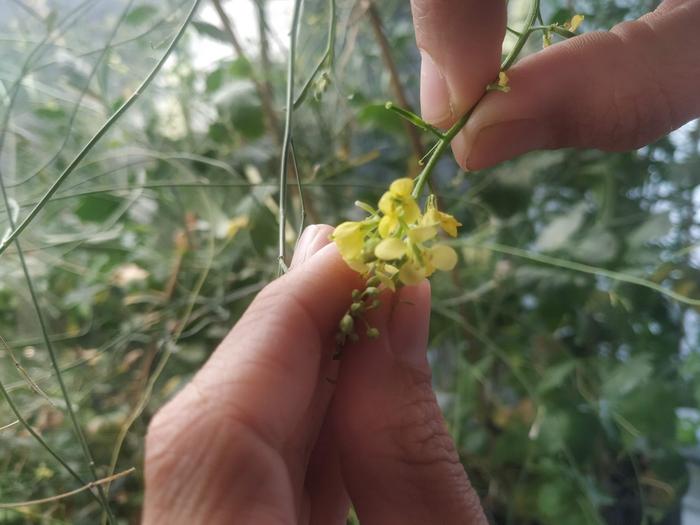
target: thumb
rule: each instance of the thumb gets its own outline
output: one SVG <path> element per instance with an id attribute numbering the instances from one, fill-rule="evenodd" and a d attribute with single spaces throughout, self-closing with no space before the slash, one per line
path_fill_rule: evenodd
<path id="1" fill-rule="evenodd" d="M 422 57 L 421 78 L 421 107 L 423 118 L 436 126 L 447 127 L 453 123 L 476 102 L 483 92 L 484 86 L 497 77 L 506 22 L 506 1 L 462 0 L 411 0 L 417 44 Z"/>
<path id="2" fill-rule="evenodd" d="M 457 161 L 466 169 L 482 169 L 530 150 L 568 147 L 592 147 L 610 151 L 622 151 L 643 146 L 679 127 L 700 114 L 700 62 L 696 53 L 700 46 L 700 34 L 696 30 L 700 17 L 700 1 L 667 0 L 655 11 L 635 21 L 621 23 L 610 31 L 585 34 L 553 46 L 525 59 L 509 71 L 512 90 L 507 94 L 493 92 L 486 97 L 453 145 Z"/>
<path id="3" fill-rule="evenodd" d="M 419 286 L 403 288 L 393 296 L 386 294 L 382 299 L 382 307 L 369 323 L 380 329 L 381 337 L 375 341 L 364 341 L 347 349 L 342 358 L 339 380 L 330 412 L 346 487 L 363 525 L 423 524 L 427 523 L 454 524 L 486 524 L 479 501 L 470 485 L 444 421 L 432 389 L 426 353 L 430 307 L 430 288 L 427 282 Z"/>

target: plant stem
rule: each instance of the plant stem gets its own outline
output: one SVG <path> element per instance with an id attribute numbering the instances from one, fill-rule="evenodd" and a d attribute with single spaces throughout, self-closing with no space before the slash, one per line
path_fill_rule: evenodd
<path id="1" fill-rule="evenodd" d="M 419 198 L 426 183 L 430 183 L 430 178 L 440 158 L 455 137 L 468 122 L 475 109 L 489 91 L 485 91 L 479 99 L 444 135 L 437 143 L 428 161 L 416 180 L 413 193 L 414 198 Z M 520 34 L 514 47 L 501 65 L 501 71 L 506 71 L 511 67 L 520 54 L 532 32 L 532 28 L 540 13 L 540 0 L 533 0 L 531 4 L 529 12 L 526 19 L 525 27 Z"/>
<path id="2" fill-rule="evenodd" d="M 285 124 L 280 165 L 279 184 L 279 224 L 278 247 L 278 260 L 280 273 L 286 272 L 286 230 L 287 198 L 287 184 L 288 166 L 292 127 L 292 117 L 294 109 L 294 83 L 296 43 L 301 11 L 303 0 L 295 0 L 290 35 L 290 44 L 287 73 L 286 106 Z"/>
<path id="3" fill-rule="evenodd" d="M 191 8 L 174 38 L 159 61 L 134 92 L 100 128 L 54 182 L 42 197 L 37 204 L 13 231 L 0 244 L 0 256 L 35 218 L 55 193 L 101 139 L 135 102 L 153 81 L 184 34 L 199 5 L 202 0 L 194 0 Z"/>
<path id="4" fill-rule="evenodd" d="M 324 53 L 309 77 L 303 86 L 294 102 L 293 107 L 295 110 L 299 108 L 306 98 L 311 87 L 315 79 L 324 66 L 333 67 L 335 58 L 336 22 L 336 0 L 329 0 L 329 22 L 328 39 Z"/>

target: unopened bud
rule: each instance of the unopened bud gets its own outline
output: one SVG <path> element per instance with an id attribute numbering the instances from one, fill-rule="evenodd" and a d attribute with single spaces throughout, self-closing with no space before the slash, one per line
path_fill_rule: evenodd
<path id="1" fill-rule="evenodd" d="M 352 291 L 352 299 L 355 300 L 359 299 L 361 296 L 361 291 L 356 289 Z"/>
<path id="2" fill-rule="evenodd" d="M 340 330 L 343 334 L 349 335 L 353 333 L 354 324 L 354 320 L 350 314 L 346 314 L 342 319 L 339 326 Z"/>
<path id="3" fill-rule="evenodd" d="M 350 312 L 353 314 L 357 314 L 362 311 L 363 307 L 363 303 L 359 302 L 353 302 L 350 308 Z"/>
<path id="4" fill-rule="evenodd" d="M 365 295 L 372 297 L 378 295 L 379 291 L 378 288 L 371 286 L 369 286 L 365 291 Z"/>
<path id="5" fill-rule="evenodd" d="M 378 329 L 373 327 L 369 327 L 371 328 L 368 328 L 366 334 L 369 339 L 376 339 L 379 337 L 380 333 Z"/>

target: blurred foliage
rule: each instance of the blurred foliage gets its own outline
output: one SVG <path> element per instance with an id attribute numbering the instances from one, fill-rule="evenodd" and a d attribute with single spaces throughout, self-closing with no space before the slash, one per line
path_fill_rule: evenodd
<path id="1" fill-rule="evenodd" d="M 466 224 L 458 244 L 463 259 L 454 274 L 435 278 L 431 349 L 435 385 L 462 457 L 492 519 L 505 524 L 671 523 L 688 484 L 683 449 L 695 444 L 700 396 L 700 309 L 672 299 L 653 288 L 661 287 L 687 297 L 700 297 L 699 239 L 700 127 L 696 122 L 640 151 L 618 154 L 584 151 L 536 152 L 480 173 L 461 173 L 450 158 L 440 163 L 436 184 L 443 206 Z M 208 3 L 157 80 L 95 148 L 20 238 L 66 381 L 102 475 L 108 475 L 113 456 L 117 472 L 137 465 L 138 472 L 111 484 L 115 511 L 125 523 L 137 522 L 141 500 L 143 439 L 149 417 L 200 367 L 258 290 L 276 273 L 276 179 L 284 105 L 285 44 L 266 19 L 264 38 L 240 41 L 246 57 L 236 52 L 226 28 Z M 10 209 L 0 209 L 0 233 L 8 230 L 8 212 L 22 219 L 90 137 L 137 86 L 162 55 L 190 5 L 189 0 L 138 1 L 14 0 L 0 4 L 0 170 L 10 198 Z M 416 155 L 403 124 L 382 105 L 391 98 L 390 70 L 361 3 L 339 0 L 335 67 L 313 83 L 313 92 L 295 114 L 294 142 L 309 221 L 332 223 L 358 215 L 350 206 L 357 198 L 373 202 L 390 180 L 416 171 Z M 0 334 L 8 343 L 0 348 L 0 378 L 27 419 L 86 478 L 85 463 L 70 426 L 14 246 L 0 256 Z M 4 403 L 0 406 L 0 503 L 47 497 L 76 488 L 75 483 L 19 424 Z M 407 1 L 386 0 L 379 11 L 406 97 L 416 107 L 420 72 Z M 101 509 L 86 493 L 47 504 L 0 511 L 0 523 L 95 523 Z M 575 11 L 587 14 L 585 29 L 605 28 L 654 6 L 618 0 L 546 1 L 546 16 L 564 20 Z M 327 1 L 309 0 L 303 19 L 297 73 L 299 90 L 322 55 L 328 32 Z M 300 198 L 291 187 L 290 246 L 300 225 Z M 234 32 L 252 20 L 237 20 L 238 10 L 228 5 Z M 618 275 L 645 279 L 647 287 L 623 282 Z M 221 60 L 206 56 L 224 50 Z"/>

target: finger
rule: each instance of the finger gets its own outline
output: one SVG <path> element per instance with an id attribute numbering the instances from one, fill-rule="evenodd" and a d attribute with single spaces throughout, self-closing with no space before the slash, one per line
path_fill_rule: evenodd
<path id="1" fill-rule="evenodd" d="M 345 525 L 350 505 L 350 500 L 343 481 L 339 453 L 332 426 L 325 422 L 316 442 L 308 467 L 306 479 L 306 488 L 309 498 L 308 525 Z"/>
<path id="2" fill-rule="evenodd" d="M 193 381 L 153 419 L 147 439 L 146 480 L 146 517 L 172 516 L 175 508 L 179 517 L 196 516 L 198 521 L 208 509 L 217 514 L 208 523 L 228 522 L 227 513 L 242 506 L 256 509 L 255 522 L 269 522 L 280 517 L 263 514 L 283 510 L 281 518 L 299 515 L 299 487 L 303 486 L 304 458 L 290 466 L 288 458 L 308 456 L 325 409 L 321 397 L 328 403 L 333 387 L 325 380 L 326 368 L 332 359 L 332 342 L 338 320 L 347 307 L 352 289 L 360 285 L 357 274 L 348 268 L 333 246 L 328 246 L 263 290 Z M 289 480 L 289 471 L 296 472 L 295 479 Z M 146 523 L 159 523 L 164 521 L 155 519 Z"/>
<path id="3" fill-rule="evenodd" d="M 384 297 L 382 308 L 370 322 L 380 330 L 381 336 L 377 341 L 367 341 L 352 347 L 344 354 L 339 381 L 330 411 L 340 452 L 343 474 L 347 489 L 363 524 L 485 524 L 478 498 L 472 489 L 447 430 L 430 384 L 430 374 L 426 356 L 430 308 L 430 291 L 427 282 L 419 286 L 403 288 L 389 305 Z"/>
<path id="4" fill-rule="evenodd" d="M 307 260 L 312 255 L 331 242 L 330 237 L 333 231 L 333 227 L 326 225 L 309 225 L 302 233 L 295 248 L 294 253 L 290 267 L 292 269 L 298 266 Z"/>
<path id="5" fill-rule="evenodd" d="M 485 86 L 497 77 L 506 22 L 506 1 L 460 0 L 411 0 L 417 43 L 422 58 L 421 81 L 421 108 L 423 118 L 436 126 L 448 127 L 473 105 L 482 94 Z"/>
<path id="6" fill-rule="evenodd" d="M 525 59 L 509 72 L 511 91 L 507 94 L 495 92 L 488 95 L 479 106 L 465 129 L 453 145 L 457 161 L 467 169 L 481 169 L 531 150 L 567 147 L 592 147 L 610 151 L 624 151 L 646 145 L 700 115 L 700 61 L 697 56 L 700 40 L 697 26 L 700 21 L 700 0 L 667 0 L 654 12 L 636 21 L 621 23 L 610 31 L 585 34 L 553 46 Z"/>

